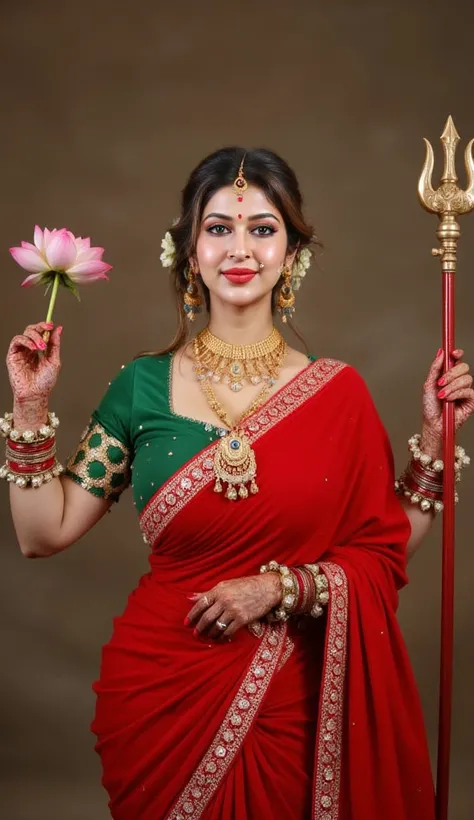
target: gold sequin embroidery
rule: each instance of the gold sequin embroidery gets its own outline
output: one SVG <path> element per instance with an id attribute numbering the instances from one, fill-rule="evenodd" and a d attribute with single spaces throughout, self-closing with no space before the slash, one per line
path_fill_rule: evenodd
<path id="1" fill-rule="evenodd" d="M 339 806 L 341 778 L 344 694 L 347 659 L 348 593 L 348 584 L 344 570 L 339 566 L 331 562 L 320 562 L 320 566 L 328 580 L 331 594 L 326 636 L 325 660 L 320 698 L 313 801 L 313 819 L 318 820 L 336 820 L 339 816 Z"/>
<path id="2" fill-rule="evenodd" d="M 274 676 L 288 658 L 290 653 L 286 624 L 264 625 L 264 631 L 257 650 L 226 714 L 223 721 L 212 742 L 171 811 L 167 816 L 167 820 L 199 820 L 236 757 L 242 745 Z"/>
<path id="3" fill-rule="evenodd" d="M 89 424 L 82 434 L 79 444 L 74 452 L 67 461 L 65 474 L 96 496 L 108 500 L 118 501 L 121 494 L 130 483 L 130 452 L 121 441 L 107 433 L 103 427 L 92 418 Z"/>

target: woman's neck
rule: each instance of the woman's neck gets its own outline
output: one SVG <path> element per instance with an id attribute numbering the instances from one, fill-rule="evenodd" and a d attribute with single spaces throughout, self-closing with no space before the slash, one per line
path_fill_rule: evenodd
<path id="1" fill-rule="evenodd" d="M 209 325 L 209 330 L 220 339 L 229 343 L 239 345 L 247 345 L 261 341 L 271 334 L 274 324 L 271 312 L 267 304 L 263 305 L 251 305 L 244 308 L 237 308 L 233 306 L 220 304 L 217 309 L 212 307 Z"/>

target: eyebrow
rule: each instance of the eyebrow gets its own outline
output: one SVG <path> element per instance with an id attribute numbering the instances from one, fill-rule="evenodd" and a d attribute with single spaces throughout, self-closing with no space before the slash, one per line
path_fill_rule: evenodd
<path id="1" fill-rule="evenodd" d="M 273 219 L 279 223 L 280 221 L 277 216 L 269 212 L 265 212 L 253 215 L 249 217 L 249 221 L 254 221 L 265 218 L 269 218 Z M 233 218 L 230 216 L 225 214 L 213 212 L 204 217 L 203 222 L 211 218 L 216 218 L 228 221 L 232 221 Z"/>

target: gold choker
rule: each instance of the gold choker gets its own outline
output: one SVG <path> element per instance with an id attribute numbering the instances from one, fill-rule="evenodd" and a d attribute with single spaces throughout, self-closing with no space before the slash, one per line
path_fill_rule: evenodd
<path id="1" fill-rule="evenodd" d="M 206 328 L 195 337 L 193 345 L 195 360 L 195 371 L 199 381 L 211 381 L 215 383 L 222 382 L 228 384 L 232 391 L 238 392 L 247 384 L 257 385 L 263 382 L 267 383 L 271 388 L 278 380 L 280 368 L 286 351 L 286 342 L 277 329 L 273 328 L 272 333 L 265 339 L 257 343 L 246 345 L 235 345 L 222 341 Z"/>

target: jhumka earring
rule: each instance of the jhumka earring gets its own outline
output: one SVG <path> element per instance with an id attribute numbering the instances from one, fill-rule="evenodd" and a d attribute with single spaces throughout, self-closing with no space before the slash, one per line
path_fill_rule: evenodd
<path id="1" fill-rule="evenodd" d="M 283 282 L 278 297 L 277 304 L 277 308 L 281 315 L 282 321 L 283 323 L 287 323 L 288 319 L 291 319 L 295 311 L 295 297 L 291 282 L 291 278 L 292 274 L 291 267 L 285 266 L 282 276 L 283 276 Z"/>
<path id="2" fill-rule="evenodd" d="M 187 270 L 185 275 L 188 283 L 184 295 L 184 310 L 189 321 L 194 321 L 197 314 L 201 312 L 201 298 L 196 279 L 196 275 L 191 265 L 190 265 Z"/>

